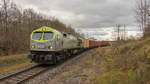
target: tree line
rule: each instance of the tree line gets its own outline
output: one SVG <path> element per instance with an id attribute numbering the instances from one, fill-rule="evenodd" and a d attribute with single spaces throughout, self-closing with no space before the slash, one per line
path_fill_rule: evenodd
<path id="1" fill-rule="evenodd" d="M 73 30 L 71 26 L 68 26 L 59 21 L 57 18 L 49 16 L 46 16 L 40 13 L 38 13 L 31 8 L 25 9 L 21 9 L 13 2 L 9 0 L 1 0 L 0 3 L 0 38 L 0 55 L 7 55 L 16 53 L 20 53 L 28 51 L 29 49 L 30 34 L 32 31 L 33 30 L 42 26 L 47 26 L 52 27 L 60 31 L 70 33 L 74 35 L 78 35 L 79 37 L 79 34 L 78 34 Z"/>

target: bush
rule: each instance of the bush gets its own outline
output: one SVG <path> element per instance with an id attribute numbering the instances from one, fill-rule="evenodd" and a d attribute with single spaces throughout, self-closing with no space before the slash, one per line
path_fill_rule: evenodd
<path id="1" fill-rule="evenodd" d="M 106 63 L 101 67 L 100 71 L 103 72 L 96 76 L 95 81 L 94 83 L 97 84 L 148 84 L 150 81 L 150 70 L 149 72 L 150 66 L 150 38 L 147 39 L 139 41 L 130 42 L 123 45 L 118 46 L 116 49 L 113 49 L 105 51 L 103 55 L 104 56 L 106 60 L 102 60 Z M 110 59 L 111 59 L 111 61 L 107 60 Z"/>

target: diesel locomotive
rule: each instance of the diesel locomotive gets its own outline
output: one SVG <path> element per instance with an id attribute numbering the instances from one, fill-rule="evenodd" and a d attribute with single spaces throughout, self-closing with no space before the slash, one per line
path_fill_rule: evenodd
<path id="1" fill-rule="evenodd" d="M 66 32 L 61 32 L 50 27 L 44 26 L 42 27 L 37 29 L 32 32 L 30 36 L 30 51 L 29 58 L 33 61 L 37 63 L 44 64 L 52 64 L 50 63 L 56 64 L 59 60 L 68 58 L 69 57 L 73 54 L 83 51 L 90 48 L 94 48 L 102 45 L 103 43 L 99 41 L 94 41 L 74 36 L 70 34 L 64 33 Z M 106 42 L 105 44 L 107 44 Z"/>

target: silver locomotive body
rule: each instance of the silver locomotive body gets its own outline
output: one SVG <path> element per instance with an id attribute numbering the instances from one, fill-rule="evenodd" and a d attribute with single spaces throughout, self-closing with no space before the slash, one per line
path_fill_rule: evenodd
<path id="1" fill-rule="evenodd" d="M 72 35 L 64 33 L 62 33 L 54 29 L 47 27 L 42 27 L 32 32 L 31 37 L 30 44 L 31 48 L 30 49 L 30 53 L 29 58 L 33 60 L 32 61 L 39 63 L 45 64 L 56 63 L 58 60 L 63 59 L 67 57 L 67 55 L 69 56 L 76 51 L 80 50 L 83 46 L 82 40 L 76 37 L 75 37 Z M 35 34 L 37 33 L 42 33 L 41 36 L 41 38 L 37 40 L 34 36 L 34 34 L 36 38 L 37 37 L 40 36 L 40 34 L 37 34 L 37 36 Z M 52 34 L 51 36 L 45 36 L 49 32 L 53 33 Z M 44 36 L 47 37 L 48 39 L 48 40 L 46 39 L 45 41 Z"/>

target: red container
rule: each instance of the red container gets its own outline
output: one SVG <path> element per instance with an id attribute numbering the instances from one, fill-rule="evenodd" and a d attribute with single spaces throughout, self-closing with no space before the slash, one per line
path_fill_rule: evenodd
<path id="1" fill-rule="evenodd" d="M 89 39 L 89 44 L 90 48 L 94 46 L 95 45 L 94 41 L 90 40 Z"/>

